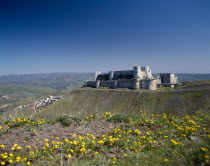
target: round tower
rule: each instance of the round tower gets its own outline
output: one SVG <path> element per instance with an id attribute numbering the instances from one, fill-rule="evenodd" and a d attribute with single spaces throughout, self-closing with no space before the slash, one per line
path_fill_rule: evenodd
<path id="1" fill-rule="evenodd" d="M 136 79 L 134 79 L 133 82 L 133 89 L 139 89 L 140 87 L 140 79 L 138 78 Z"/>
<path id="2" fill-rule="evenodd" d="M 114 75 L 114 71 L 110 71 L 109 74 L 109 80 L 113 80 Z"/>
<path id="3" fill-rule="evenodd" d="M 149 79 L 151 80 L 146 80 L 148 81 L 148 85 L 147 89 L 150 90 L 156 90 L 157 86 L 157 81 L 154 79 Z"/>
<path id="4" fill-rule="evenodd" d="M 145 66 L 145 71 L 149 72 L 150 68 L 149 70 L 149 66 Z"/>
<path id="5" fill-rule="evenodd" d="M 133 69 L 133 75 L 135 79 L 136 77 L 136 79 L 141 77 L 141 67 L 139 66 L 134 66 Z"/>
<path id="6" fill-rule="evenodd" d="M 145 71 L 148 78 L 148 79 L 152 79 L 153 77 L 151 72 L 151 68 L 150 70 L 149 66 L 145 66 Z"/>

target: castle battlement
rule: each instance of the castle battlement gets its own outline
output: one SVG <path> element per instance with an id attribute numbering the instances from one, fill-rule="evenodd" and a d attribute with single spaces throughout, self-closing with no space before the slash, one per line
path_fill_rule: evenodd
<path id="1" fill-rule="evenodd" d="M 157 87 L 169 87 L 171 88 L 177 86 L 177 77 L 175 77 L 175 74 L 169 73 L 161 73 L 159 77 L 155 78 L 152 75 L 151 69 L 147 66 L 135 66 L 134 65 L 133 70 L 115 71 L 110 71 L 106 73 L 96 72 L 95 75 L 95 80 L 93 81 L 85 81 L 84 87 L 93 87 L 97 88 L 99 87 L 120 88 L 139 89 L 143 89 L 156 90 Z"/>

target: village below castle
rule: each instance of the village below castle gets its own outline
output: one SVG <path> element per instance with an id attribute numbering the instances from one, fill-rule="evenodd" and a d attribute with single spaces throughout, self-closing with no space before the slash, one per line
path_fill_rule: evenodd
<path id="1" fill-rule="evenodd" d="M 141 89 L 156 90 L 157 88 L 166 87 L 172 88 L 176 88 L 178 84 L 177 81 L 177 77 L 175 77 L 175 74 L 171 73 L 160 73 L 158 77 L 153 77 L 152 74 L 151 69 L 147 66 L 134 66 L 133 70 L 117 71 L 109 71 L 108 73 L 104 73 L 96 72 L 95 75 L 95 80 L 93 81 L 85 81 L 84 86 L 85 87 L 90 87 L 97 88 L 101 87 L 118 88 Z"/>

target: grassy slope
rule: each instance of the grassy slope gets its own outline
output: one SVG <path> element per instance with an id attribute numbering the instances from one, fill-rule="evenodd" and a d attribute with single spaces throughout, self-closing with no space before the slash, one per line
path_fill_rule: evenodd
<path id="1" fill-rule="evenodd" d="M 35 100 L 38 100 L 35 98 L 51 94 L 56 92 L 53 89 L 44 87 L 38 87 L 21 85 L 13 84 L 6 83 L 0 82 L 0 94 L 3 95 L 9 95 L 10 97 L 9 99 L 3 98 L 5 97 L 0 97 L 0 114 L 4 113 L 5 111 L 12 110 L 18 106 L 20 105 L 24 105 L 30 103 L 31 103 Z M 27 115 L 29 115 L 28 113 Z"/>
<path id="2" fill-rule="evenodd" d="M 86 118 L 77 119 L 70 117 L 63 117 L 59 119 L 60 124 L 54 121 L 48 122 L 43 120 L 34 121 L 28 118 L 20 119 L 0 119 L 0 125 L 2 128 L 0 131 L 0 160 L 5 163 L 0 165 L 21 165 L 25 166 L 30 164 L 35 166 L 46 165 L 61 166 L 59 165 L 86 166 L 94 165 L 107 166 L 116 165 L 120 166 L 137 165 L 147 166 L 192 165 L 192 166 L 199 165 L 208 166 L 210 162 L 209 158 L 210 154 L 210 130 L 209 121 L 210 119 L 209 112 L 195 116 L 175 117 L 164 115 L 146 115 L 139 112 L 137 116 L 131 116 L 128 114 L 111 114 L 107 113 Z"/>
<path id="3" fill-rule="evenodd" d="M 74 91 L 70 92 L 66 97 L 59 101 L 51 105 L 47 108 L 41 112 L 36 115 L 37 118 L 41 118 L 52 119 L 60 115 L 67 114 L 75 116 L 81 116 L 83 117 L 96 112 L 104 112 L 109 111 L 113 113 L 122 112 L 132 114 L 137 114 L 141 110 L 146 113 L 167 113 L 175 115 L 179 115 L 190 114 L 196 111 L 203 109 L 208 109 L 210 106 L 210 89 L 204 89 L 181 92 L 170 92 L 166 91 L 160 92 L 150 92 L 128 91 L 120 91 L 98 90 L 93 89 L 91 90 L 81 89 Z"/>
<path id="4" fill-rule="evenodd" d="M 18 137 L 18 144 L 22 147 L 32 146 L 36 143 L 38 147 L 36 150 L 39 155 L 36 159 L 30 156 L 30 151 L 26 150 L 20 153 L 18 150 L 12 152 L 16 156 L 28 157 L 27 161 L 22 160 L 17 164 L 24 165 L 29 161 L 34 165 L 129 165 L 209 165 L 210 146 L 209 123 L 210 89 L 205 89 L 186 91 L 177 91 L 171 92 L 162 90 L 162 91 L 112 91 L 105 89 L 101 90 L 91 89 L 78 89 L 69 93 L 65 98 L 51 105 L 43 111 L 37 114 L 35 118 L 45 118 L 46 121 L 51 120 L 60 115 L 67 114 L 83 117 L 80 124 L 74 123 L 70 126 L 62 126 L 51 122 L 50 124 L 44 123 L 43 126 L 35 126 L 31 121 L 19 123 L 29 125 L 30 131 L 25 127 L 13 128 L 13 123 L 18 123 L 10 120 L 12 125 L 10 129 L 12 132 L 5 132 L 0 138 L 0 144 L 4 144 L 5 138 L 8 137 L 12 141 L 7 141 L 8 145 L 6 145 L 5 152 L 11 153 L 10 147 L 17 142 L 16 138 Z M 109 116 L 106 114 L 98 116 L 91 116 L 90 114 L 97 112 L 103 112 L 125 112 L 128 118 L 132 120 L 128 123 L 123 123 L 104 121 L 104 115 Z M 140 112 L 141 109 L 145 113 L 155 113 L 159 114 L 166 112 L 172 115 L 185 115 L 200 113 L 202 108 L 203 112 L 197 116 L 172 117 L 164 115 L 160 116 L 146 116 Z M 94 141 L 88 138 L 85 144 L 85 153 L 81 152 L 81 148 L 85 140 L 79 138 L 78 136 L 82 136 L 86 137 L 87 132 L 91 132 L 95 136 Z M 51 140 L 58 141 L 59 138 L 61 142 L 51 153 L 49 146 L 54 148 L 54 144 L 51 145 Z M 71 141 L 78 140 L 77 146 L 66 143 L 65 137 Z M 193 140 L 188 136 L 195 136 L 202 141 Z M 107 133 L 106 129 L 110 130 L 109 126 L 115 126 L 112 131 Z M 99 143 L 104 138 L 111 143 Z M 119 137 L 119 141 L 113 143 L 111 139 Z M 43 145 L 45 142 L 47 153 L 43 152 Z M 23 111 L 21 115 L 17 112 L 19 116 L 28 116 Z M 70 153 L 65 150 L 72 148 L 74 152 Z M 136 129 L 141 131 L 140 135 L 135 133 Z M 137 116 L 130 118 L 130 113 Z M 89 121 L 92 117 L 96 117 L 93 121 Z M 50 145 L 46 144 L 47 137 Z M 73 134 L 79 135 L 75 138 Z M 90 115 L 88 119 L 84 117 Z M 2 129 L 6 131 L 6 126 Z M 98 132 L 102 130 L 102 134 Z M 71 154 L 69 158 L 67 154 Z M 67 149 L 61 151 L 60 149 Z"/>

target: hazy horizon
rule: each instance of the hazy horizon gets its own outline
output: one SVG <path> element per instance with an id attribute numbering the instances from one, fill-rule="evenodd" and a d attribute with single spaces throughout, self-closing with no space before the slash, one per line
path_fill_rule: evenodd
<path id="1" fill-rule="evenodd" d="M 86 74 L 95 74 L 95 72 L 77 72 L 71 71 L 73 72 L 58 72 L 46 73 L 42 72 L 44 73 L 39 72 L 41 73 L 20 73 L 14 74 L 16 73 L 12 74 L 13 73 L 9 74 L 0 74 L 0 76 L 4 76 L 15 75 L 31 75 L 35 74 L 33 75 L 38 74 L 56 74 L 71 73 Z M 176 74 L 202 74 L 200 75 L 205 74 L 203 75 L 208 74 L 209 76 L 210 73 L 186 73 L 182 72 L 184 73 L 173 73 Z M 161 72 L 152 72 L 152 74 L 158 74 Z M 102 71 L 102 73 L 105 73 L 110 71 Z M 164 72 L 162 73 L 166 73 L 168 72 Z"/>
<path id="2" fill-rule="evenodd" d="M 205 74 L 210 73 L 210 1 L 206 0 L 161 0 L 157 1 L 153 0 L 80 0 L 62 0 L 58 1 L 54 0 L 38 0 L 34 1 L 22 0 L 4 0 L 0 2 L 0 75 L 17 74 L 51 73 L 74 72 L 92 73 L 96 71 L 100 71 L 104 72 L 112 70 L 128 70 L 137 65 L 150 67 L 153 73 L 169 72 L 176 73 L 188 73 Z"/>

